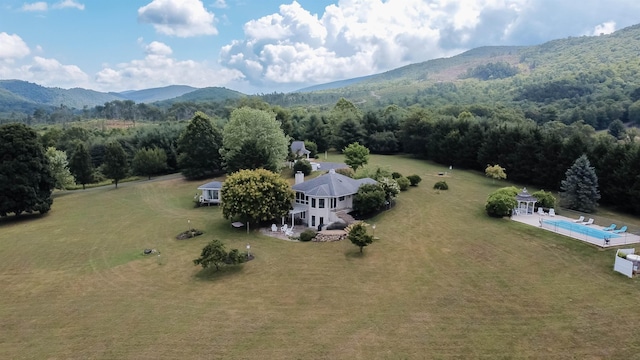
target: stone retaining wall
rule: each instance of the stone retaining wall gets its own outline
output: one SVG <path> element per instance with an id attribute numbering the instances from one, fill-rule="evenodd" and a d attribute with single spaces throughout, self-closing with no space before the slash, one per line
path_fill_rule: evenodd
<path id="1" fill-rule="evenodd" d="M 315 242 L 329 242 L 338 241 L 342 240 L 347 237 L 347 233 L 345 231 L 339 230 L 327 230 L 329 231 L 324 231 L 318 232 L 313 240 Z"/>

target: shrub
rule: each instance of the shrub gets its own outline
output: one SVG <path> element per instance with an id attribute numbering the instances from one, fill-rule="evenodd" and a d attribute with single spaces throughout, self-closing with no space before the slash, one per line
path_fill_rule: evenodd
<path id="1" fill-rule="evenodd" d="M 300 171 L 306 176 L 310 175 L 312 171 L 312 167 L 309 161 L 303 159 L 295 162 L 294 167 L 293 165 L 294 174 L 298 171 Z"/>
<path id="2" fill-rule="evenodd" d="M 489 195 L 485 209 L 488 215 L 494 217 L 500 217 L 507 216 L 511 215 L 511 210 L 517 206 L 517 202 L 515 197 L 518 193 L 518 189 L 514 187 L 506 187 L 497 190 Z"/>
<path id="3" fill-rule="evenodd" d="M 411 184 L 409 179 L 405 177 L 401 177 L 397 179 L 396 180 L 400 188 L 400 191 L 407 191 L 410 185 Z"/>
<path id="4" fill-rule="evenodd" d="M 411 186 L 416 186 L 420 183 L 422 179 L 421 180 L 420 176 L 414 174 L 414 175 L 407 176 L 407 178 L 410 182 Z"/>
<path id="5" fill-rule="evenodd" d="M 302 242 L 306 242 L 310 241 L 314 239 L 316 235 L 316 233 L 315 231 L 311 229 L 306 229 L 308 230 L 305 230 L 300 234 L 299 239 Z"/>
<path id="6" fill-rule="evenodd" d="M 397 180 L 398 179 L 404 176 L 398 172 L 393 172 L 392 174 L 392 178 Z"/>
<path id="7" fill-rule="evenodd" d="M 448 190 L 448 183 L 447 185 L 446 181 L 439 181 L 434 184 L 433 188 L 437 190 Z"/>
<path id="8" fill-rule="evenodd" d="M 340 168 L 335 170 L 336 173 L 341 174 L 348 177 L 353 178 L 354 178 L 355 174 L 355 172 L 350 168 Z"/>
<path id="9" fill-rule="evenodd" d="M 331 223 L 327 226 L 326 230 L 344 230 L 347 226 L 347 224 L 343 222 L 339 221 Z"/>
<path id="10" fill-rule="evenodd" d="M 530 194 L 537 199 L 537 205 L 547 209 L 550 208 L 555 208 L 556 200 L 556 198 L 549 192 L 543 191 L 545 190 L 541 190 Z"/>

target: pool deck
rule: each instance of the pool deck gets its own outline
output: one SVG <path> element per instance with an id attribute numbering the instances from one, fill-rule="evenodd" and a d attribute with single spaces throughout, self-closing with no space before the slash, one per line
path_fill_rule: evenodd
<path id="1" fill-rule="evenodd" d="M 558 215 L 554 216 L 541 216 L 536 213 L 531 215 L 514 215 L 510 218 L 514 221 L 541 228 L 542 229 L 553 232 L 595 245 L 602 248 L 617 247 L 632 244 L 640 243 L 640 236 L 630 233 L 617 233 L 619 237 L 611 238 L 608 244 L 602 239 L 582 234 L 577 234 L 568 230 L 557 228 L 556 230 L 544 227 L 541 226 L 541 221 L 550 219 L 557 220 L 564 220 L 570 222 L 574 222 L 575 219 Z M 590 225 L 582 225 L 602 230 L 605 227 L 595 224 Z"/>

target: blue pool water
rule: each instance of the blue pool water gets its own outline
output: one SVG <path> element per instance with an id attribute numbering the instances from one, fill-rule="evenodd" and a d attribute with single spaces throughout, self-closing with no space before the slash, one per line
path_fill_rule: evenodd
<path id="1" fill-rule="evenodd" d="M 543 223 L 548 227 L 549 225 L 576 233 L 581 234 L 600 239 L 608 238 L 608 239 L 620 237 L 621 236 L 610 231 L 604 231 L 585 225 L 578 223 L 574 223 L 562 220 L 544 220 Z"/>

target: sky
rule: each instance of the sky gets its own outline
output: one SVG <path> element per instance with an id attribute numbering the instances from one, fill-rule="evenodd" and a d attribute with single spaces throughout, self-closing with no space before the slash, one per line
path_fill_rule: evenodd
<path id="1" fill-rule="evenodd" d="M 301 0 L 286 2 L 270 0 L 74 0 L 28 1 L 0 0 L 0 79 L 19 79 L 50 87 L 71 88 L 78 87 L 100 91 L 125 91 L 176 85 L 189 85 L 195 87 L 223 87 L 249 94 L 293 91 L 307 86 L 379 73 L 410 64 L 455 55 L 478 46 L 513 45 L 536 45 L 551 40 L 573 36 L 596 36 L 609 33 L 640 22 L 640 0 L 630 0 Z"/>

